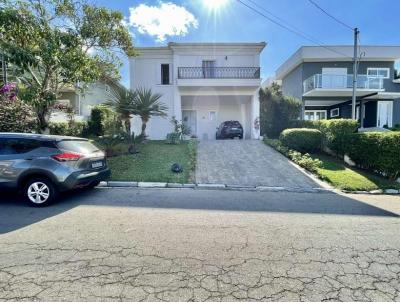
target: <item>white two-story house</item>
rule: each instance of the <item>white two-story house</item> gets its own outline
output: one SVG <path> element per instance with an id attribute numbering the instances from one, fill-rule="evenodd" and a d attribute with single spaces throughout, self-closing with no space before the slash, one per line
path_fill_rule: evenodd
<path id="1" fill-rule="evenodd" d="M 153 92 L 162 94 L 161 100 L 169 109 L 167 118 L 152 117 L 149 122 L 146 131 L 150 139 L 165 139 L 166 135 L 174 130 L 170 120 L 173 116 L 190 128 L 191 134 L 203 140 L 210 140 L 215 139 L 216 129 L 221 122 L 232 120 L 237 120 L 243 125 L 245 139 L 257 139 L 259 135 L 258 121 L 259 117 L 259 97 L 258 93 L 260 85 L 260 54 L 267 43 L 170 43 L 164 47 L 156 47 L 138 48 L 139 56 L 130 58 L 130 72 L 131 90 L 140 87 L 151 88 Z M 133 128 L 136 133 L 140 133 L 140 118 L 134 117 L 132 123 Z"/>

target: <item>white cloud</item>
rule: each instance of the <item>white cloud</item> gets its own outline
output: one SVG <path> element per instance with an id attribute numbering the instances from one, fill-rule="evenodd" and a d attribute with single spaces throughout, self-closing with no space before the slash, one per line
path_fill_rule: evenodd
<path id="1" fill-rule="evenodd" d="M 158 6 L 149 6 L 141 3 L 139 6 L 130 8 L 129 24 L 137 29 L 140 34 L 147 34 L 156 37 L 158 41 L 165 41 L 166 36 L 185 36 L 191 27 L 196 28 L 198 27 L 198 21 L 193 14 L 181 6 L 169 2 L 167 3 L 162 3 Z"/>

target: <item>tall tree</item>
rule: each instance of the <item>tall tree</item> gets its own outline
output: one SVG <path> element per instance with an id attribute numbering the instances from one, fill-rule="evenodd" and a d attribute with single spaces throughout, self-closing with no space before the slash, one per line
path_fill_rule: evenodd
<path id="1" fill-rule="evenodd" d="M 166 111 L 168 110 L 167 106 L 159 100 L 163 96 L 157 93 L 153 94 L 151 89 L 141 87 L 136 89 L 136 94 L 134 106 L 135 108 L 134 114 L 140 116 L 142 121 L 141 134 L 142 137 L 146 137 L 146 129 L 147 123 L 152 116 L 159 116 L 164 117 L 167 115 Z"/>
<path id="2" fill-rule="evenodd" d="M 136 55 L 130 33 L 124 24 L 122 13 L 99 7 L 77 0 L 3 0 L 0 5 L 0 46 L 8 61 L 20 67 L 23 72 L 23 82 L 26 89 L 22 90 L 22 98 L 29 101 L 36 111 L 38 121 L 38 128 L 42 131 L 46 129 L 52 106 L 63 87 L 71 87 L 80 82 L 92 82 L 102 78 L 118 78 L 120 61 L 117 54 Z"/>

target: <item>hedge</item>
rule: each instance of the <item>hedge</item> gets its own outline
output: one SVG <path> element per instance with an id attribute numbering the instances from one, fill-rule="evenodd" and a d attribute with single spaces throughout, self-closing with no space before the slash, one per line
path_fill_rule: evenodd
<path id="1" fill-rule="evenodd" d="M 55 135 L 72 136 L 79 137 L 86 136 L 87 123 L 85 122 L 74 122 L 70 123 L 64 122 L 52 122 L 50 123 L 49 124 L 49 130 L 51 135 Z"/>
<path id="2" fill-rule="evenodd" d="M 291 149 L 301 152 L 313 152 L 317 151 L 321 148 L 322 138 L 322 132 L 316 129 L 300 128 L 295 128 L 293 129 L 287 129 L 282 132 L 280 136 L 280 141 L 286 146 Z"/>
<path id="3" fill-rule="evenodd" d="M 396 132 L 389 133 L 373 132 L 368 133 L 362 133 L 352 134 L 349 138 L 347 149 L 347 153 L 352 160 L 361 168 L 382 173 L 390 179 L 395 181 L 400 175 L 400 133 Z"/>
<path id="4" fill-rule="evenodd" d="M 330 120 L 320 120 L 315 123 L 318 129 L 322 132 L 323 136 L 323 145 L 327 147 L 336 153 L 336 155 L 341 157 L 345 154 L 349 141 L 350 136 L 356 132 L 358 128 L 358 122 L 354 120 L 348 119 L 332 119 Z"/>

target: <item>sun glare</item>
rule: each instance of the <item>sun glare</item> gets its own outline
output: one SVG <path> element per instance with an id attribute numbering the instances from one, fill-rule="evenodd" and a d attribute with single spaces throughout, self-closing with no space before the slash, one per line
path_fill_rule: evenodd
<path id="1" fill-rule="evenodd" d="M 217 10 L 225 6 L 228 1 L 229 0 L 203 0 L 204 3 L 206 7 L 207 7 L 211 10 Z"/>

